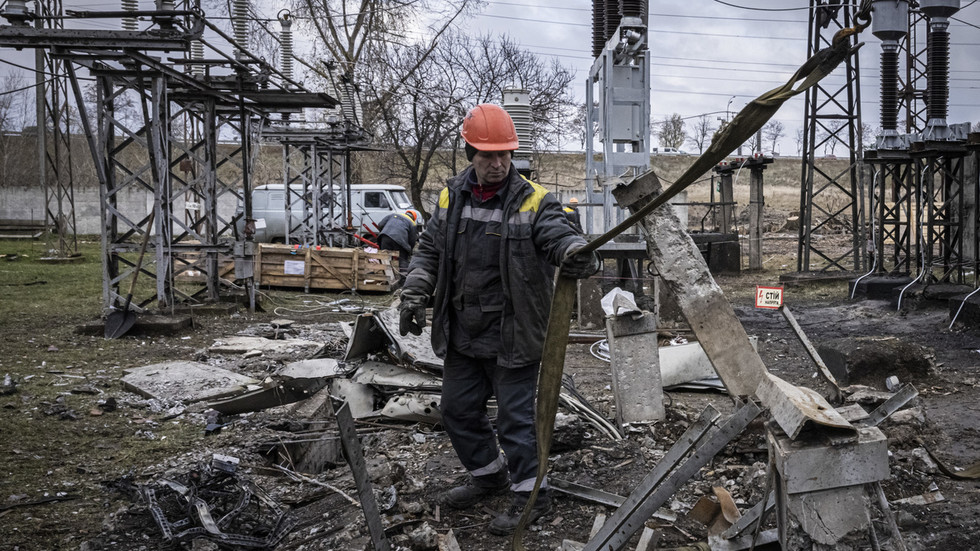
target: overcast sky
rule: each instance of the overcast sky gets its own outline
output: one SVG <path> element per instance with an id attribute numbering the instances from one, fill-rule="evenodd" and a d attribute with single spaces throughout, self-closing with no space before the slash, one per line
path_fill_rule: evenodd
<path id="1" fill-rule="evenodd" d="M 807 57 L 808 0 L 731 0 L 724 3 L 711 0 L 651 0 L 648 35 L 651 63 L 651 111 L 654 122 L 674 112 L 686 117 L 727 110 L 730 98 L 733 113 L 758 95 L 784 83 Z M 490 0 L 484 13 L 466 24 L 475 32 L 499 32 L 509 34 L 527 49 L 544 56 L 554 56 L 575 70 L 579 83 L 574 93 L 584 102 L 585 84 L 592 62 L 592 0 Z M 949 123 L 980 120 L 980 1 L 962 0 L 962 9 L 951 23 L 951 70 Z M 880 42 L 867 28 L 860 36 L 865 45 L 859 53 L 863 120 L 877 130 L 879 126 L 879 74 Z M 786 103 L 774 117 L 785 124 L 787 135 L 780 144 L 782 154 L 796 155 L 795 135 L 802 124 L 804 109 L 802 95 Z M 843 67 L 826 80 L 827 88 L 837 90 L 843 82 Z"/>
<path id="2" fill-rule="evenodd" d="M 709 112 L 714 122 L 729 109 L 734 114 L 750 100 L 783 83 L 807 57 L 807 0 L 651 0 L 648 37 L 651 63 L 651 108 L 653 122 L 676 112 L 689 120 Z M 592 0 L 488 0 L 482 13 L 459 23 L 466 32 L 506 34 L 536 55 L 553 56 L 576 72 L 575 97 L 584 103 L 586 81 L 592 61 Z M 962 9 L 951 23 L 951 70 L 949 123 L 980 121 L 980 1 L 961 0 Z M 860 51 L 862 114 L 864 122 L 878 129 L 880 41 L 867 29 L 860 36 L 865 45 Z M 802 124 L 804 106 L 801 95 L 785 104 L 773 118 L 784 123 L 786 134 L 778 147 L 783 155 L 796 155 L 795 135 Z M 118 9 L 119 1 L 64 1 L 64 9 Z M 3 49 L 0 58 L 33 66 L 33 55 Z M 827 89 L 836 90 L 844 80 L 842 67 L 825 81 Z M 119 28 L 117 22 L 101 20 L 85 22 L 88 28 Z M 0 63 L 0 75 L 12 72 L 30 75 L 25 71 Z M 252 2 L 274 18 L 274 5 Z M 278 33 L 278 23 L 267 25 Z"/>

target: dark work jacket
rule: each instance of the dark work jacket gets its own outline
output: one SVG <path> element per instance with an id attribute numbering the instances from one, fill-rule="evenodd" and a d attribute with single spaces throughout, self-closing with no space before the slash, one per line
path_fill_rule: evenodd
<path id="1" fill-rule="evenodd" d="M 418 231 L 415 222 L 407 215 L 403 213 L 392 213 L 387 216 L 378 224 L 379 236 L 385 235 L 392 239 L 400 247 L 406 252 L 411 253 L 418 239 Z"/>
<path id="2" fill-rule="evenodd" d="M 571 246 L 587 243 L 567 223 L 560 203 L 545 188 L 522 178 L 512 164 L 508 178 L 506 197 L 503 208 L 505 222 L 502 226 L 502 245 L 500 249 L 500 265 L 505 303 L 501 320 L 501 343 L 497 364 L 504 367 L 523 367 L 540 362 L 554 287 L 554 270 Z M 450 180 L 440 194 L 437 206 L 420 239 L 411 263 L 403 291 L 433 297 L 432 338 L 433 351 L 440 357 L 446 358 L 451 328 L 449 312 L 452 281 L 451 261 L 464 201 L 460 197 L 462 185 L 471 178 L 472 166 Z"/>

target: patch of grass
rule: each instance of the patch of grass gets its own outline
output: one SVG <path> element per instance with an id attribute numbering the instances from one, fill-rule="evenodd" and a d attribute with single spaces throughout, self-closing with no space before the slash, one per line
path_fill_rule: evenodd
<path id="1" fill-rule="evenodd" d="M 11 505 L 67 494 L 80 496 L 74 500 L 17 507 L 6 512 L 0 524 L 0 540 L 5 548 L 26 550 L 77 549 L 81 541 L 98 533 L 108 513 L 122 506 L 113 502 L 124 497 L 106 492 L 102 483 L 184 451 L 203 438 L 203 426 L 168 423 L 142 407 L 140 399 L 120 388 L 121 368 L 191 356 L 202 341 L 194 337 L 175 346 L 173 339 L 125 338 L 110 340 L 75 333 L 75 327 L 102 316 L 102 271 L 98 240 L 84 239 L 79 242 L 80 261 L 68 263 L 47 263 L 40 259 L 48 254 L 41 243 L 22 240 L 0 240 L 0 290 L 0 378 L 8 374 L 16 384 L 16 393 L 0 397 L 0 503 Z M 116 411 L 103 411 L 99 406 L 109 397 L 119 400 Z"/>

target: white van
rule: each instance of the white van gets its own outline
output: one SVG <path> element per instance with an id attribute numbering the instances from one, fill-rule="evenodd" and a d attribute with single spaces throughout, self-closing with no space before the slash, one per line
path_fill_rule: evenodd
<path id="1" fill-rule="evenodd" d="M 369 240 L 376 242 L 377 223 L 389 214 L 410 211 L 415 212 L 421 230 L 421 213 L 414 209 L 403 187 L 390 184 L 363 184 L 350 186 L 350 199 L 352 219 L 351 225 L 355 232 Z M 283 184 L 267 184 L 255 187 L 252 192 L 252 216 L 256 223 L 255 242 L 285 242 L 286 231 L 285 204 L 285 188 Z M 346 196 L 333 197 L 333 210 L 330 209 L 330 197 L 323 197 L 321 207 L 324 216 L 321 221 L 321 230 L 327 231 L 326 226 L 337 229 L 338 233 L 347 225 L 345 209 L 341 206 L 347 202 Z M 301 189 L 297 186 L 291 196 L 290 211 L 293 231 L 301 223 L 303 212 Z M 339 195 L 344 194 L 343 190 L 334 192 Z M 239 204 L 239 212 L 244 208 Z"/>

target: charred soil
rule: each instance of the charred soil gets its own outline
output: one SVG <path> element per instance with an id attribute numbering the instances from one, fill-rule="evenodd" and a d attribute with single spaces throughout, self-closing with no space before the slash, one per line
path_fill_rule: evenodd
<path id="1" fill-rule="evenodd" d="M 132 334 L 113 340 L 78 334 L 74 328 L 99 316 L 99 297 L 45 308 L 52 294 L 71 295 L 79 277 L 99 278 L 97 266 L 79 269 L 45 269 L 44 275 L 21 279 L 6 265 L 1 298 L 4 337 L 0 376 L 9 375 L 0 404 L 0 550 L 148 550 L 169 548 L 136 487 L 165 478 L 192 482 L 216 454 L 239 458 L 238 472 L 266 492 L 295 522 L 276 549 L 337 550 L 372 548 L 350 467 L 343 463 L 316 472 L 294 473 L 278 469 L 268 453 L 279 442 L 298 439 L 311 428 L 285 407 L 217 418 L 204 407 L 154 401 L 122 389 L 122 369 L 176 359 L 205 362 L 262 380 L 299 354 L 223 355 L 209 351 L 214 342 L 231 335 L 268 335 L 271 320 L 286 317 L 295 321 L 288 336 L 321 342 L 320 356 L 341 358 L 347 338 L 341 327 L 363 311 L 387 308 L 394 297 L 295 293 L 263 289 L 263 312 L 217 316 L 195 315 L 193 330 L 171 337 L 148 337 Z M 977 482 L 945 477 L 926 450 L 948 466 L 965 466 L 980 461 L 980 434 L 976 431 L 980 394 L 980 329 L 951 324 L 947 305 L 924 302 L 899 310 L 892 301 L 850 300 L 846 281 L 799 284 L 785 288 L 786 301 L 814 345 L 843 338 L 899 339 L 929 360 L 925 372 L 903 371 L 900 382 L 913 384 L 920 394 L 902 414 L 881 424 L 889 442 L 891 477 L 882 483 L 909 549 L 973 549 L 980 538 Z M 456 511 L 440 505 L 439 495 L 466 477 L 439 425 L 374 421 L 356 425 L 388 538 L 400 549 L 434 549 L 435 536 L 452 531 L 462 550 L 481 551 L 509 549 L 509 539 L 487 534 L 490 518 L 510 505 L 509 497 L 501 494 L 470 510 Z M 709 403 L 725 415 L 735 410 L 731 399 L 720 392 L 667 391 L 665 421 L 626 428 L 623 440 L 612 440 L 565 412 L 552 449 L 550 476 L 627 497 Z M 653 518 L 646 524 L 661 532 L 660 547 L 671 548 L 705 540 L 707 528 L 686 516 L 692 506 L 718 485 L 728 490 L 743 513 L 765 493 L 768 461 L 763 425 L 756 421 L 665 503 L 664 513 L 676 515 L 675 522 Z M 749 335 L 758 336 L 758 350 L 769 370 L 794 384 L 827 392 L 809 356 L 781 314 L 753 307 L 754 286 L 777 283 L 785 251 L 768 251 L 772 266 L 763 272 L 716 277 Z M 531 527 L 524 540 L 527 550 L 557 550 L 564 539 L 586 542 L 597 514 L 611 515 L 613 507 L 556 492 L 553 511 Z M 565 367 L 579 393 L 609 420 L 615 416 L 609 364 L 592 353 L 592 343 L 570 344 Z M 896 501 L 930 492 L 937 488 L 945 500 L 921 506 Z M 884 392 L 888 364 L 862 381 L 867 387 Z M 340 298 L 348 298 L 346 311 L 323 306 Z M 195 549 L 235 548 L 197 542 Z M 333 419 L 325 418 L 318 430 L 336 428 Z M 16 262 L 34 262 L 27 254 Z"/>

